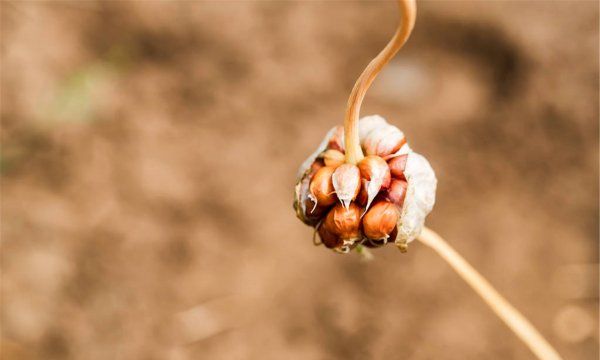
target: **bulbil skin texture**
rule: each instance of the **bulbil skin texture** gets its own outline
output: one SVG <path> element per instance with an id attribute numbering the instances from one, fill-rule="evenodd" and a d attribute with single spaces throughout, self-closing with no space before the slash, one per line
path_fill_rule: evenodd
<path id="1" fill-rule="evenodd" d="M 358 165 L 361 175 L 364 179 L 368 181 L 372 181 L 375 176 L 381 176 L 381 187 L 385 189 L 390 185 L 391 178 L 391 174 L 390 169 L 388 165 L 383 158 L 373 155 L 367 155 L 364 159 L 360 161 Z"/>
<path id="2" fill-rule="evenodd" d="M 348 208 L 339 203 L 330 210 L 321 226 L 326 232 L 332 235 L 336 238 L 336 244 L 353 243 L 353 242 L 362 238 L 361 229 L 361 219 L 360 217 L 362 212 L 360 207 L 354 203 L 351 203 Z"/>
<path id="3" fill-rule="evenodd" d="M 367 194 L 368 181 L 364 179 L 361 179 L 361 187 L 357 196 L 355 200 L 357 204 L 363 207 L 366 207 L 368 200 L 368 192 Z"/>
<path id="4" fill-rule="evenodd" d="M 364 234 L 368 239 L 375 240 L 387 240 L 392 231 L 396 228 L 396 224 L 400 215 L 399 210 L 393 203 L 384 200 L 375 202 L 371 208 L 365 213 L 363 220 L 363 228 Z"/>
<path id="5" fill-rule="evenodd" d="M 377 155 L 385 158 L 386 157 L 398 151 L 406 142 L 406 140 L 403 133 L 397 128 L 388 124 L 388 125 L 379 127 L 372 130 L 366 138 L 363 147 L 367 155 Z"/>
<path id="6" fill-rule="evenodd" d="M 368 239 L 361 244 L 369 248 L 378 248 L 383 246 L 387 244 L 389 238 L 390 239 L 395 239 L 397 236 L 398 230 L 396 225 L 389 235 L 388 239 L 382 239 L 378 240 Z"/>
<path id="7" fill-rule="evenodd" d="M 375 155 L 369 155 L 360 161 L 358 165 L 363 181 L 363 189 L 365 189 L 367 197 L 366 208 L 369 208 L 371 203 L 379 193 L 381 189 L 385 189 L 389 187 L 391 180 L 390 169 L 384 159 Z"/>
<path id="8" fill-rule="evenodd" d="M 388 163 L 391 175 L 397 179 L 406 180 L 405 176 L 404 175 L 404 171 L 408 157 L 408 154 L 404 154 L 393 158 L 388 161 Z"/>
<path id="9" fill-rule="evenodd" d="M 386 193 L 387 199 L 396 205 L 402 207 L 406 196 L 406 192 L 408 187 L 408 183 L 404 180 L 392 179 L 390 186 Z"/>
<path id="10" fill-rule="evenodd" d="M 328 206 L 332 205 L 336 202 L 336 198 L 334 194 L 334 188 L 332 182 L 332 175 L 336 169 L 328 166 L 323 166 L 316 171 L 310 183 L 310 194 L 309 198 L 316 204 L 313 205 L 324 206 Z"/>
<path id="11" fill-rule="evenodd" d="M 336 168 L 341 165 L 345 163 L 345 157 L 344 153 L 338 150 L 332 149 L 327 149 L 323 154 L 323 159 L 326 166 L 330 166 L 334 168 Z"/>
<path id="12" fill-rule="evenodd" d="M 337 248 L 341 248 L 343 245 L 343 240 L 339 237 L 330 232 L 325 226 L 319 226 L 318 230 L 317 231 L 322 243 L 328 248 L 333 249 Z"/>
<path id="13" fill-rule="evenodd" d="M 402 132 L 379 116 L 369 116 L 360 121 L 359 138 L 366 155 L 357 165 L 345 163 L 343 126 L 332 128 L 316 152 L 301 166 L 297 185 L 295 205 L 297 216 L 308 225 L 315 227 L 322 244 L 340 253 L 345 253 L 360 244 L 371 248 L 383 246 L 388 242 L 394 242 L 402 249 L 420 232 L 421 226 L 435 199 L 435 176 L 428 163 L 422 156 L 412 152 Z"/>

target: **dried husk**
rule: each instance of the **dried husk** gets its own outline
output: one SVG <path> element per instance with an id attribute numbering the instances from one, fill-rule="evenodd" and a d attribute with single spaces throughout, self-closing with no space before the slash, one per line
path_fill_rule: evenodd
<path id="1" fill-rule="evenodd" d="M 391 176 L 389 168 L 386 162 L 381 157 L 374 155 L 369 155 L 360 161 L 358 165 L 362 177 L 366 187 L 367 197 L 367 201 L 365 211 L 367 211 L 375 197 L 380 191 L 382 187 L 389 186 Z"/>
<path id="2" fill-rule="evenodd" d="M 395 242 L 399 247 L 412 241 L 420 234 L 424 224 L 426 216 L 430 213 L 435 203 L 435 195 L 437 184 L 437 180 L 433 170 L 426 158 L 416 152 L 412 152 L 408 155 L 406 167 L 404 173 L 408 186 L 400 218 L 398 224 L 398 234 Z"/>
<path id="3" fill-rule="evenodd" d="M 332 176 L 332 181 L 337 197 L 346 209 L 348 209 L 351 201 L 355 199 L 360 189 L 361 183 L 360 172 L 357 166 L 352 164 L 343 164 L 335 169 Z"/>

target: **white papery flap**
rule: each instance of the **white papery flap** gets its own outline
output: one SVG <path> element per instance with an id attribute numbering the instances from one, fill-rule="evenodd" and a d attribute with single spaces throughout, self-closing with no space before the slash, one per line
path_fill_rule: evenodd
<path id="1" fill-rule="evenodd" d="M 420 233 L 424 225 L 426 216 L 430 213 L 435 203 L 435 195 L 437 184 L 437 180 L 434 171 L 425 157 L 415 152 L 410 152 L 408 156 L 404 174 L 408 182 L 408 186 L 401 216 L 398 223 L 398 235 L 396 239 L 396 243 L 408 243 L 415 239 Z"/>

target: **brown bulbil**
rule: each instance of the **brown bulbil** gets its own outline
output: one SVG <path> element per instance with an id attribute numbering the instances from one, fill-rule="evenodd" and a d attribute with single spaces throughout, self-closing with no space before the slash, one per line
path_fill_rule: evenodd
<path id="1" fill-rule="evenodd" d="M 318 229 L 318 233 L 322 243 L 328 248 L 335 248 L 340 246 L 343 245 L 343 241 L 340 237 L 333 234 L 326 229 L 325 226 L 320 226 Z"/>
<path id="2" fill-rule="evenodd" d="M 382 158 L 378 156 L 374 155 L 369 155 L 364 158 L 358 163 L 358 167 L 360 171 L 361 177 L 368 181 L 372 181 L 375 177 L 381 180 L 381 188 L 385 188 L 389 187 L 391 179 L 390 170 L 386 161 Z"/>
<path id="3" fill-rule="evenodd" d="M 361 226 L 361 208 L 354 203 L 351 203 L 347 210 L 343 205 L 339 203 L 331 209 L 327 215 L 321 227 L 325 231 L 333 235 L 342 240 L 356 240 L 362 237 L 360 228 Z"/>
<path id="4" fill-rule="evenodd" d="M 393 179 L 391 183 L 390 187 L 387 192 L 387 199 L 396 205 L 400 208 L 402 207 L 405 199 L 408 185 L 405 180 L 399 180 Z"/>
<path id="5" fill-rule="evenodd" d="M 363 179 L 360 181 L 362 181 L 361 188 L 355 200 L 356 204 L 363 208 L 367 206 L 368 200 L 367 181 Z M 382 200 L 386 199 L 387 190 L 383 190 L 377 194 L 374 199 L 374 201 Z"/>
<path id="6" fill-rule="evenodd" d="M 309 198 L 310 199 L 306 199 L 305 204 L 305 210 L 306 208 L 305 214 L 306 218 L 312 221 L 316 221 L 320 220 L 323 216 L 325 216 L 329 208 L 328 206 L 314 206 L 316 205 L 313 200 Z"/>
<path id="7" fill-rule="evenodd" d="M 395 127 L 390 125 L 382 126 L 375 129 L 370 132 L 365 139 L 363 146 L 367 155 L 377 155 L 382 157 L 386 157 L 391 155 L 398 151 L 406 142 L 404 135 L 400 130 Z"/>
<path id="8" fill-rule="evenodd" d="M 391 173 L 391 176 L 397 179 L 406 180 L 404 173 L 408 156 L 408 154 L 404 154 L 406 155 L 402 155 L 395 157 L 388 161 L 389 168 Z"/>
<path id="9" fill-rule="evenodd" d="M 365 179 L 361 179 L 361 187 L 355 201 L 359 206 L 365 207 L 368 201 L 368 197 L 367 186 Z"/>
<path id="10" fill-rule="evenodd" d="M 363 244 L 365 246 L 369 248 L 377 248 L 382 246 L 388 243 L 389 242 L 394 242 L 397 236 L 398 231 L 396 226 L 389 235 L 388 239 L 384 239 L 378 240 L 367 239 Z"/>
<path id="11" fill-rule="evenodd" d="M 365 235 L 370 239 L 376 240 L 381 239 L 387 239 L 396 226 L 399 216 L 398 208 L 390 202 L 385 200 L 376 202 L 367 212 L 363 218 L 363 230 Z"/>
<path id="12" fill-rule="evenodd" d="M 323 159 L 326 166 L 330 166 L 334 168 L 336 168 L 341 165 L 344 164 L 345 160 L 345 156 L 341 151 L 333 149 L 328 149 L 330 150 L 326 150 L 323 154 Z"/>
<path id="13" fill-rule="evenodd" d="M 311 165 L 309 176 L 314 176 L 318 170 L 324 166 L 325 166 L 324 161 L 321 159 L 316 159 Z"/>
<path id="14" fill-rule="evenodd" d="M 318 206 L 322 206 L 324 207 L 332 205 L 336 202 L 336 199 L 332 182 L 332 175 L 335 169 L 331 167 L 325 166 L 318 169 L 310 183 L 309 191 L 313 198 L 313 200 L 316 200 Z"/>

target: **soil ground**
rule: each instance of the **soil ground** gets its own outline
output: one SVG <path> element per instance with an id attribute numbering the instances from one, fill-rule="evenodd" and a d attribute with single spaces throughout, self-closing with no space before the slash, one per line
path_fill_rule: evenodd
<path id="1" fill-rule="evenodd" d="M 312 245 L 312 231 L 295 218 L 291 203 L 296 169 L 331 127 L 342 122 L 347 97 L 358 74 L 394 33 L 397 20 L 395 4 L 388 2 L 125 2 L 1 2 L 2 186 L 2 358 L 7 359 L 532 359 L 532 354 L 455 274 L 430 250 L 414 242 L 405 255 L 391 247 L 374 250 L 375 260 L 364 264 L 357 255 L 340 256 Z M 439 178 L 437 204 L 428 221 L 538 327 L 567 359 L 598 359 L 598 4 L 594 2 L 422 2 L 413 38 L 375 82 L 361 114 L 380 114 L 405 131 L 412 147 L 429 158 Z"/>

